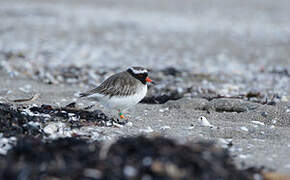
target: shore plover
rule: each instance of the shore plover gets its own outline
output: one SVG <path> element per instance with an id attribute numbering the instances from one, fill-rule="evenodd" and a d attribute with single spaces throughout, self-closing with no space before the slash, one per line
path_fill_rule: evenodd
<path id="1" fill-rule="evenodd" d="M 145 68 L 141 67 L 131 67 L 125 71 L 115 74 L 111 76 L 103 82 L 97 87 L 84 93 L 80 93 L 80 97 L 90 97 L 95 99 L 107 108 L 117 110 L 121 119 L 124 119 L 125 116 L 121 112 L 131 106 L 135 105 L 139 102 L 146 96 L 147 90 L 147 83 L 152 81 L 148 76 L 148 72 Z"/>

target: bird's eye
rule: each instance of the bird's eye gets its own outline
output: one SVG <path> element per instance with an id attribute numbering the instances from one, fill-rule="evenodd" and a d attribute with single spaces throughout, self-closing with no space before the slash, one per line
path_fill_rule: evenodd
<path id="1" fill-rule="evenodd" d="M 139 74 L 138 77 L 142 78 L 143 76 L 143 74 Z"/>

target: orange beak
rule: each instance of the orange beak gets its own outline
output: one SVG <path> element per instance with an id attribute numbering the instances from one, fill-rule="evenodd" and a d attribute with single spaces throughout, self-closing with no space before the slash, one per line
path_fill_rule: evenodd
<path id="1" fill-rule="evenodd" d="M 148 82 L 152 82 L 152 81 L 148 76 L 145 80 Z"/>

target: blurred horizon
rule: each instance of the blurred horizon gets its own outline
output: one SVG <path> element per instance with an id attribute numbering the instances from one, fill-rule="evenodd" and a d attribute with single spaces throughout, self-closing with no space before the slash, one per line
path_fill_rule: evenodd
<path id="1" fill-rule="evenodd" d="M 204 72 L 215 72 L 222 71 L 246 73 L 249 68 L 260 68 L 266 66 L 290 66 L 290 24 L 288 20 L 290 13 L 287 8 L 290 2 L 286 1 L 232 1 L 228 0 L 222 1 L 209 0 L 203 1 L 175 1 L 171 0 L 151 1 L 96 1 L 90 0 L 80 1 L 76 0 L 46 1 L 27 0 L 21 1 L 6 1 L 0 0 L 0 14 L 2 18 L 0 25 L 0 52 L 11 52 L 25 54 L 25 62 L 33 62 L 33 64 L 54 66 L 63 65 L 75 65 L 79 66 L 88 65 L 95 67 L 114 68 L 119 67 L 124 68 L 134 65 L 139 65 L 151 68 L 160 68 L 168 66 L 191 69 Z"/>

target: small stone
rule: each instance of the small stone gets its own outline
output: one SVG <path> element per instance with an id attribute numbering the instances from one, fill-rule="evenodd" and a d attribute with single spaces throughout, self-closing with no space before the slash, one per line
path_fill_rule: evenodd
<path id="1" fill-rule="evenodd" d="M 30 121 L 29 123 L 28 121 L 28 124 L 34 127 L 40 127 L 41 125 L 41 123 L 37 122 Z"/>
<path id="2" fill-rule="evenodd" d="M 139 132 L 150 133 L 154 131 L 149 125 L 146 129 L 140 129 Z"/>
<path id="3" fill-rule="evenodd" d="M 16 141 L 18 139 L 15 137 L 10 137 L 9 139 L 12 141 Z"/>
<path id="4" fill-rule="evenodd" d="M 231 145 L 229 144 L 232 144 L 232 139 L 229 139 L 219 138 L 217 141 L 219 145 L 220 143 L 221 147 L 226 148 L 227 148 Z"/>
<path id="5" fill-rule="evenodd" d="M 54 123 L 50 123 L 52 124 L 49 124 L 43 128 L 43 131 L 47 134 L 53 134 L 57 132 L 58 130 L 58 128 L 56 124 Z"/>
<path id="6" fill-rule="evenodd" d="M 245 159 L 249 157 L 248 155 L 244 155 L 242 154 L 238 156 L 240 159 Z"/>
<path id="7" fill-rule="evenodd" d="M 263 180 L 265 178 L 263 176 L 257 173 L 255 173 L 253 177 L 254 180 Z"/>
<path id="8" fill-rule="evenodd" d="M 75 114 L 73 113 L 68 113 L 68 116 L 75 116 Z"/>
<path id="9" fill-rule="evenodd" d="M 102 174 L 102 172 L 96 169 L 85 169 L 83 173 L 84 175 L 85 176 L 89 178 L 96 179 L 97 179 L 101 178 Z"/>
<path id="10" fill-rule="evenodd" d="M 190 127 L 189 127 L 185 129 L 190 129 L 188 130 L 193 129 L 194 129 L 194 125 L 191 124 Z"/>
<path id="11" fill-rule="evenodd" d="M 148 157 L 143 158 L 142 162 L 144 166 L 150 166 L 152 163 L 152 158 L 147 156 Z"/>
<path id="12" fill-rule="evenodd" d="M 276 124 L 277 122 L 276 118 L 275 120 L 274 118 L 272 121 L 273 124 Z"/>
<path id="13" fill-rule="evenodd" d="M 264 125 L 262 126 L 266 125 L 262 122 L 258 121 L 252 121 L 252 123 L 259 125 Z"/>
<path id="14" fill-rule="evenodd" d="M 125 176 L 130 177 L 135 177 L 137 173 L 136 167 L 135 169 L 133 166 L 131 166 L 128 165 L 124 167 L 123 172 L 125 175 Z"/>
<path id="15" fill-rule="evenodd" d="M 287 96 L 282 96 L 281 99 L 282 102 L 288 102 L 288 100 Z"/>
<path id="16" fill-rule="evenodd" d="M 152 180 L 152 177 L 150 175 L 146 174 L 142 176 L 141 180 Z"/>
<path id="17" fill-rule="evenodd" d="M 169 110 L 168 106 L 167 108 L 162 109 L 158 109 L 160 110 L 158 111 L 162 113 L 168 111 Z"/>
<path id="18" fill-rule="evenodd" d="M 132 122 L 128 122 L 127 121 L 126 126 L 131 127 L 133 126 L 133 123 Z"/>
<path id="19" fill-rule="evenodd" d="M 248 132 L 249 131 L 247 127 L 243 126 L 239 128 L 242 130 Z"/>
<path id="20" fill-rule="evenodd" d="M 268 114 L 267 112 L 262 112 L 261 115 L 266 118 Z"/>
<path id="21" fill-rule="evenodd" d="M 16 138 L 15 137 L 7 138 L 1 136 L 0 141 L 0 154 L 2 155 L 6 155 L 9 149 L 10 149 L 14 146 L 11 146 L 14 144 L 15 146 L 16 140 Z"/>
<path id="22" fill-rule="evenodd" d="M 156 173 L 161 173 L 163 170 L 163 166 L 161 162 L 159 161 L 154 161 L 152 165 L 151 166 L 152 171 Z"/>
<path id="23" fill-rule="evenodd" d="M 159 130 L 163 130 L 163 131 L 167 129 L 171 129 L 171 127 L 169 126 L 163 126 L 159 128 L 161 129 Z"/>

